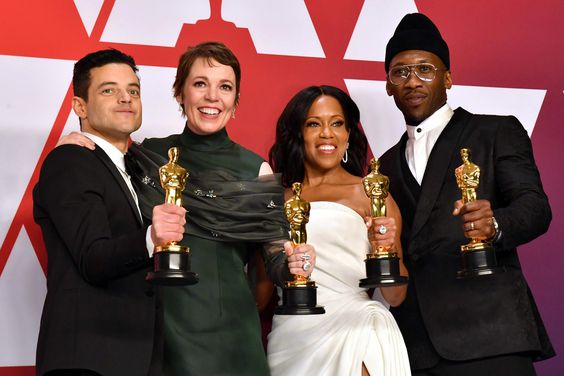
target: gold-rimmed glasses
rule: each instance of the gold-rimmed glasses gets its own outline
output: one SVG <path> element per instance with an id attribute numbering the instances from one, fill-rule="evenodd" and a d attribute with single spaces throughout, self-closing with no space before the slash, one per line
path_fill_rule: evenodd
<path id="1" fill-rule="evenodd" d="M 391 68 L 388 73 L 388 80 L 391 84 L 396 85 L 400 85 L 408 80 L 412 72 L 421 80 L 427 82 L 433 81 L 436 76 L 436 72 L 439 70 L 443 70 L 443 68 L 436 68 L 433 64 L 429 63 L 416 63 L 418 64 L 413 64 L 397 66 Z"/>

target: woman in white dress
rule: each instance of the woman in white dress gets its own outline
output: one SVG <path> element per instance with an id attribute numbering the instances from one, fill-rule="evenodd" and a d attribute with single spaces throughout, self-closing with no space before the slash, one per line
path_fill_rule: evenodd
<path id="1" fill-rule="evenodd" d="M 284 186 L 289 189 L 293 182 L 302 182 L 301 197 L 311 203 L 310 220 L 306 227 L 308 243 L 317 249 L 316 267 L 311 276 L 318 286 L 317 292 L 318 304 L 325 307 L 326 313 L 322 315 L 274 315 L 272 331 L 268 338 L 268 360 L 272 375 L 352 375 L 393 376 L 410 374 L 408 357 L 401 333 L 387 306 L 397 306 L 404 301 L 407 286 L 386 287 L 375 291 L 373 299 L 368 295 L 372 292 L 358 287 L 359 280 L 366 277 L 364 261 L 370 246 L 394 246 L 401 259 L 402 251 L 399 237 L 401 222 L 400 211 L 390 195 L 386 200 L 387 217 L 370 219 L 370 201 L 364 191 L 361 180 L 366 173 L 367 140 L 359 127 L 359 108 L 345 92 L 333 86 L 311 87 L 301 91 L 292 98 L 278 120 L 275 143 L 270 152 L 270 161 L 275 171 L 281 173 Z M 407 276 L 406 267 L 400 261 L 400 274 Z M 383 235 L 377 231 L 382 224 L 389 230 Z M 287 188 L 287 199 L 292 195 Z"/>

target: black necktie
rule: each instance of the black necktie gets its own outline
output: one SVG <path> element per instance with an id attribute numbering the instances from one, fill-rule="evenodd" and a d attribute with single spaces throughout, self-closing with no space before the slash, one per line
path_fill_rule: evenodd
<path id="1" fill-rule="evenodd" d="M 130 176 L 134 176 L 135 172 L 136 172 L 140 169 L 139 168 L 135 159 L 132 155 L 131 153 L 127 152 L 124 156 L 124 160 L 126 173 Z"/>
<path id="2" fill-rule="evenodd" d="M 139 214 L 141 217 L 141 222 L 143 222 L 142 217 L 140 210 L 138 198 L 137 194 L 133 188 L 135 180 L 134 176 L 139 176 L 141 170 L 139 165 L 136 159 L 132 154 L 128 152 L 124 156 L 125 171 L 130 177 L 131 186 L 128 186 L 131 192 L 131 194 L 136 204 L 137 209 L 139 210 Z"/>

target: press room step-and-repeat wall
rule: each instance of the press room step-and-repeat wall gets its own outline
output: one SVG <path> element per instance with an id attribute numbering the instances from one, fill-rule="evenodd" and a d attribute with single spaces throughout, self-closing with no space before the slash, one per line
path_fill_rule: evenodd
<path id="1" fill-rule="evenodd" d="M 386 44 L 403 14 L 419 11 L 428 15 L 437 24 L 450 47 L 454 87 L 448 93 L 451 107 L 463 106 L 474 113 L 515 114 L 525 126 L 533 142 L 536 160 L 555 215 L 548 233 L 520 249 L 521 262 L 557 352 L 564 351 L 563 265 L 563 176 L 562 157 L 564 142 L 564 47 L 562 43 L 564 4 L 561 0 L 528 1 L 480 0 L 435 1 L 431 0 L 293 0 L 275 1 L 253 0 L 54 0 L 2 0 L 0 23 L 0 376 L 32 375 L 39 320 L 45 292 L 46 255 L 39 229 L 33 221 L 31 193 L 42 160 L 62 134 L 78 129 L 77 117 L 71 112 L 71 80 L 73 63 L 88 52 L 113 46 L 134 56 L 140 66 L 144 112 L 142 129 L 132 136 L 135 140 L 181 132 L 184 122 L 170 91 L 179 55 L 190 45 L 209 40 L 223 41 L 238 55 L 243 69 L 240 104 L 236 119 L 229 122 L 228 131 L 235 140 L 265 157 L 274 137 L 275 121 L 292 94 L 309 85 L 328 84 L 344 88 L 360 106 L 362 125 L 374 154 L 379 156 L 400 137 L 404 130 L 404 120 L 385 90 L 384 53 Z M 562 355 L 536 365 L 539 376 L 558 375 L 564 367 Z"/>

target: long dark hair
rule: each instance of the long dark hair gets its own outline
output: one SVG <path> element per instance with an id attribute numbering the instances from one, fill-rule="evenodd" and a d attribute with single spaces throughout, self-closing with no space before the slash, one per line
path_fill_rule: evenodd
<path id="1" fill-rule="evenodd" d="M 303 127 L 309 110 L 316 99 L 323 95 L 331 96 L 339 102 L 343 110 L 346 128 L 349 132 L 349 138 L 348 159 L 347 163 L 340 162 L 345 170 L 354 175 L 359 176 L 365 175 L 367 148 L 368 143 L 365 135 L 360 128 L 360 112 L 357 106 L 347 93 L 337 87 L 324 85 L 322 86 L 310 86 L 297 93 L 288 103 L 277 121 L 275 142 L 269 153 L 269 161 L 275 172 L 281 172 L 282 185 L 289 188 L 293 182 L 302 182 L 304 178 L 304 156 Z"/>

